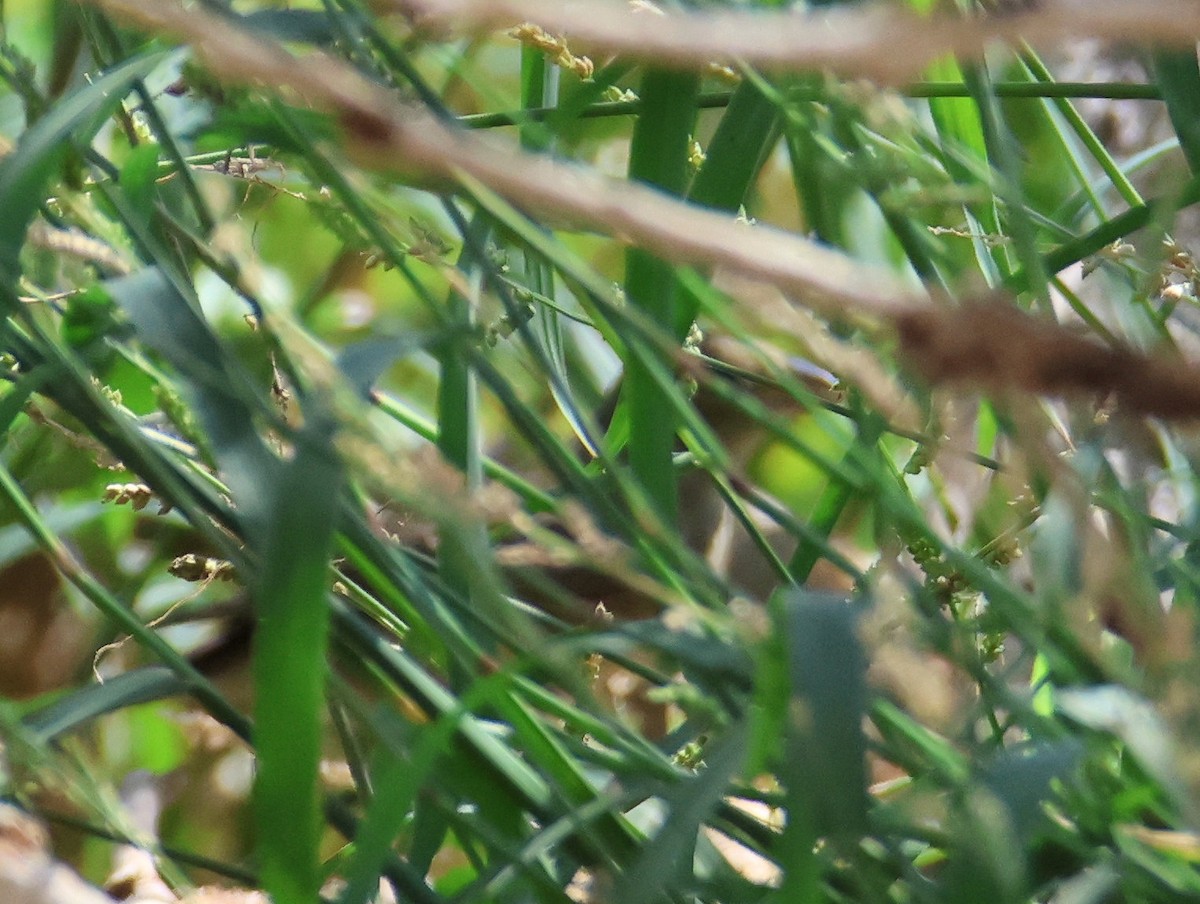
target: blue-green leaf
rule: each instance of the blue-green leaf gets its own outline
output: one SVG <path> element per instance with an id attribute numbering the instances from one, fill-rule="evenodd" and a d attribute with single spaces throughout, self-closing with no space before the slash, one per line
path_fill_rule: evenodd
<path id="1" fill-rule="evenodd" d="M 1023 839 L 1030 839 L 1040 827 L 1046 825 L 1047 817 L 1042 805 L 1050 794 L 1053 780 L 1064 777 L 1079 762 L 1083 752 L 1083 744 L 1073 739 L 1057 743 L 1011 748 L 1000 753 L 984 766 L 981 776 L 982 782 L 1006 807 L 1016 834 Z"/>
<path id="2" fill-rule="evenodd" d="M 1194 48 L 1185 51 L 1161 52 L 1153 56 L 1154 72 L 1183 153 L 1192 172 L 1200 174 L 1200 65 Z"/>
<path id="3" fill-rule="evenodd" d="M 187 389 L 211 447 L 215 450 L 224 480 L 232 491 L 240 519 L 248 532 L 263 531 L 270 513 L 266 490 L 272 480 L 276 462 L 255 430 L 254 415 L 259 395 L 245 371 L 227 353 L 194 304 L 157 268 L 149 268 L 104 284 L 113 298 L 129 319 L 141 340 L 170 362 L 186 380 Z"/>
<path id="4" fill-rule="evenodd" d="M 241 21 L 252 30 L 280 41 L 308 43 L 316 45 L 332 45 L 337 36 L 330 19 L 325 13 L 315 10 L 293 9 L 268 9 L 253 12 L 241 17 Z"/>
<path id="5" fill-rule="evenodd" d="M 374 384 L 394 362 L 417 351 L 428 349 L 434 339 L 427 333 L 408 333 L 399 337 L 373 337 L 347 346 L 337 357 L 337 365 L 355 389 L 365 397 L 370 391 Z"/>
<path id="6" fill-rule="evenodd" d="M 187 691 L 190 685 L 171 670 L 161 666 L 152 666 L 129 671 L 107 681 L 74 691 L 49 705 L 26 716 L 23 723 L 42 741 L 48 743 L 76 729 L 99 716 L 131 706 L 170 697 Z"/>
<path id="7" fill-rule="evenodd" d="M 610 900 L 636 904 L 661 900 L 677 891 L 686 891 L 691 882 L 693 854 L 700 828 L 727 792 L 729 784 L 745 760 L 747 749 L 747 732 L 744 723 L 705 753 L 705 767 L 695 777 L 678 783 L 663 795 L 662 800 L 668 814 L 655 837 L 642 847 L 635 862 L 619 879 Z"/>

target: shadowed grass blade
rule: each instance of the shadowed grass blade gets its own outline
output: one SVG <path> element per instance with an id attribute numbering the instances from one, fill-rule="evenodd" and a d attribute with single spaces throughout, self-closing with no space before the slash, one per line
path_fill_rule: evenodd
<path id="1" fill-rule="evenodd" d="M 258 857 L 264 886 L 278 904 L 311 904 L 320 884 L 318 865 L 321 811 L 318 783 L 329 615 L 327 604 L 329 566 L 342 479 L 340 465 L 331 449 L 331 424 L 315 417 L 297 438 L 294 458 L 283 466 L 276 483 L 268 489 L 271 514 L 256 594 L 259 621 L 254 662 L 257 767 L 255 798 L 258 832 Z"/>
<path id="2" fill-rule="evenodd" d="M 18 255 L 25 239 L 25 233 L 36 211 L 44 200 L 46 185 L 74 141 L 90 141 L 138 80 L 151 72 L 173 54 L 156 52 L 129 59 L 57 102 L 48 113 L 24 133 L 15 151 L 0 163 L 0 205 L 5 213 L 0 229 L 0 271 L 10 283 L 15 284 Z"/>

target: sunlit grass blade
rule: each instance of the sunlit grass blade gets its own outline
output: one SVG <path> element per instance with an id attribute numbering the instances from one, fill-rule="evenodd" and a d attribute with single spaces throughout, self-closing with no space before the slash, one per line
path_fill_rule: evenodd
<path id="1" fill-rule="evenodd" d="M 828 541 L 843 512 L 854 496 L 852 487 L 835 479 L 827 485 L 812 514 L 809 528 L 822 540 Z M 863 461 L 864 457 L 878 455 L 878 439 L 882 431 L 882 422 L 876 418 L 868 417 L 858 425 L 858 433 L 853 446 L 846 454 L 843 463 L 849 465 Z M 806 539 L 801 541 L 787 566 L 791 579 L 800 585 L 806 582 L 822 553 L 822 544 Z"/>

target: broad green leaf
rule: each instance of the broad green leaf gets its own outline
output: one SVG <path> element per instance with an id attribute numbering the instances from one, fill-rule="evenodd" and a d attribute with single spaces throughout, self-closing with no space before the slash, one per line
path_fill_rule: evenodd
<path id="1" fill-rule="evenodd" d="M 144 224 L 149 225 L 154 215 L 154 203 L 156 195 L 160 147 L 152 142 L 146 142 L 133 150 L 122 166 L 119 176 L 119 184 L 127 199 L 129 210 L 138 216 Z"/>
<path id="2" fill-rule="evenodd" d="M 81 351 L 91 346 L 111 331 L 118 321 L 118 312 L 110 293 L 102 285 L 93 285 L 68 298 L 61 322 L 61 334 L 66 344 Z"/>
<path id="3" fill-rule="evenodd" d="M 1193 174 L 1200 174 L 1200 67 L 1194 47 L 1186 50 L 1155 53 L 1152 58 L 1155 76 L 1159 86 L 1183 153 Z"/>
<path id="4" fill-rule="evenodd" d="M 736 89 L 705 152 L 705 159 L 690 188 L 688 198 L 695 203 L 728 211 L 737 211 L 743 204 L 777 136 L 778 109 L 774 101 L 766 96 L 754 80 L 746 79 Z"/>
<path id="5" fill-rule="evenodd" d="M 1127 688 L 1114 685 L 1100 685 L 1086 688 L 1063 688 L 1056 692 L 1055 703 L 1060 713 L 1072 721 L 1097 731 L 1101 731 L 1120 739 L 1145 770 L 1169 792 L 1181 795 L 1183 786 L 1176 760 L 1171 731 L 1151 704 Z"/>
<path id="6" fill-rule="evenodd" d="M 266 496 L 277 464 L 255 429 L 254 416 L 265 408 L 262 400 L 266 387 L 259 390 L 237 361 L 233 359 L 201 315 L 194 301 L 185 298 L 162 271 L 149 267 L 126 277 L 106 282 L 105 287 L 129 319 L 139 338 L 173 365 L 184 379 L 187 392 L 219 462 L 224 480 L 233 492 L 239 518 L 249 533 L 266 530 L 271 502 Z"/>
<path id="7" fill-rule="evenodd" d="M 434 341 L 434 337 L 424 333 L 410 333 L 403 336 L 391 338 L 377 336 L 357 342 L 347 347 L 338 355 L 336 363 L 350 383 L 364 398 L 368 397 L 377 380 L 398 360 L 428 348 Z"/>
<path id="8" fill-rule="evenodd" d="M 1052 783 L 1067 776 L 1080 761 L 1084 752 L 1083 744 L 1073 738 L 1065 741 L 1049 744 L 1016 746 L 1002 752 L 984 764 L 980 774 L 981 783 L 992 791 L 1008 810 L 1013 827 L 1019 837 L 1028 841 L 1046 826 L 1048 818 L 1044 806 L 1052 793 Z"/>

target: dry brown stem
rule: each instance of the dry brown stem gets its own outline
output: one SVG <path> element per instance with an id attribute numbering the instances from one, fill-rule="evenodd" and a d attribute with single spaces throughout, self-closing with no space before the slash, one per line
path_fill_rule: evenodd
<path id="1" fill-rule="evenodd" d="M 90 0 L 132 22 L 155 31 L 173 34 L 192 44 L 217 76 L 228 82 L 259 85 L 290 92 L 296 98 L 337 115 L 344 129 L 347 153 L 360 164 L 378 171 L 461 185 L 474 180 L 530 213 L 607 233 L 651 251 L 674 263 L 722 267 L 775 285 L 828 318 L 888 313 L 916 302 L 922 297 L 885 270 L 868 267 L 837 251 L 777 229 L 740 227 L 730 216 L 689 205 L 642 186 L 603 176 L 586 168 L 526 153 L 449 128 L 423 111 L 398 102 L 392 94 L 368 81 L 342 62 L 316 52 L 300 59 L 201 10 L 187 10 L 173 3 L 144 0 Z"/>
<path id="2" fill-rule="evenodd" d="M 492 191 L 532 214 L 599 230 L 642 247 L 672 262 L 718 268 L 777 287 L 793 300 L 825 317 L 896 328 L 907 363 L 933 383 L 965 383 L 996 392 L 1113 394 L 1129 412 L 1171 418 L 1200 418 L 1200 369 L 1128 349 L 1101 346 L 1050 321 L 1038 321 L 1001 300 L 940 309 L 891 273 L 862 264 L 837 251 L 780 230 L 742 227 L 727 215 L 695 207 L 636 184 L 605 177 L 591 170 L 495 144 L 444 125 L 422 110 L 408 107 L 340 61 L 318 53 L 299 58 L 212 15 L 162 0 L 88 0 L 148 29 L 173 34 L 191 43 L 216 75 L 228 82 L 266 86 L 336 115 L 343 127 L 347 154 L 370 169 Z M 878 8 L 847 12 L 816 29 L 812 18 L 803 18 L 797 48 L 811 47 L 817 30 L 823 48 L 870 48 L 870 56 L 916 58 L 951 50 L 967 53 L 992 37 L 1018 34 L 1038 39 L 1070 33 L 1132 38 L 1180 39 L 1200 34 L 1200 2 L 1088 3 L 1046 0 L 1031 11 L 984 19 L 923 21 Z M 600 24 L 609 20 L 592 4 L 505 0 L 403 0 L 407 11 L 460 15 L 479 26 L 496 22 L 495 17 L 542 18 L 542 26 L 563 27 L 583 8 Z M 650 29 L 638 18 L 639 35 L 688 43 L 687 29 L 720 21 L 713 13 Z M 762 21 L 783 30 L 782 14 L 769 14 Z M 632 21 L 625 12 L 614 12 L 614 21 Z M 919 49 L 905 48 L 906 35 Z"/>
<path id="3" fill-rule="evenodd" d="M 1089 37 L 1107 40 L 1187 46 L 1200 38 L 1200 5 L 1186 0 L 1039 0 L 984 16 L 919 16 L 896 4 L 861 4 L 818 13 L 746 11 L 659 14 L 633 4 L 595 0 L 377 0 L 376 7 L 398 11 L 422 28 L 470 32 L 493 31 L 531 20 L 595 54 L 617 54 L 683 68 L 701 68 L 715 60 L 739 60 L 756 66 L 780 69 L 822 69 L 893 85 L 917 77 L 931 61 L 944 54 L 978 58 L 990 43 L 1027 41 L 1038 46 L 1054 46 L 1066 40 Z"/>
<path id="4" fill-rule="evenodd" d="M 1113 396 L 1125 413 L 1176 419 L 1200 418 L 1200 368 L 1166 354 L 1149 355 L 1125 346 L 1106 346 L 1054 322 L 1032 316 L 1001 300 L 973 302 L 957 308 L 913 310 L 897 318 L 896 325 L 906 363 L 932 383 L 968 385 L 993 393 L 1025 393 L 1056 396 L 1084 393 L 1104 397 Z"/>

